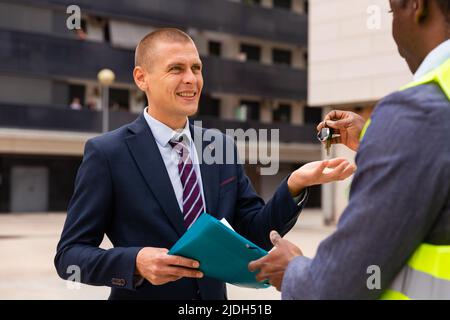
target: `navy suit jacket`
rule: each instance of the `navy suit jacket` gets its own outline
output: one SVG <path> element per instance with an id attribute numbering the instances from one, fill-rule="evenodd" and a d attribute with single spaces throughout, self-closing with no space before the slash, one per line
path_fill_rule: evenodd
<path id="1" fill-rule="evenodd" d="M 112 287 L 110 299 L 226 299 L 226 288 L 223 282 L 206 277 L 198 280 L 186 278 L 157 287 L 146 281 L 136 288 L 134 284 L 135 262 L 138 251 L 144 247 L 170 248 L 186 231 L 174 191 L 158 148 L 149 127 L 142 114 L 132 123 L 116 130 L 90 140 L 86 143 L 84 157 L 76 177 L 74 193 L 69 205 L 66 220 L 55 258 L 55 266 L 60 277 L 66 279 L 72 275 L 70 266 L 79 266 L 81 273 L 81 283 Z M 287 233 L 295 224 L 301 209 L 294 201 L 288 190 L 286 178 L 281 184 L 267 204 L 256 194 L 241 164 L 237 163 L 236 148 L 232 139 L 220 133 L 218 141 L 202 143 L 201 148 L 235 150 L 234 164 L 200 164 L 203 187 L 208 213 L 219 219 L 226 218 L 237 232 L 267 250 L 272 247 L 269 238 L 269 232 L 274 229 L 283 234 Z M 105 233 L 113 244 L 113 248 L 108 250 L 99 248 Z M 193 137 L 204 131 L 191 125 Z"/>

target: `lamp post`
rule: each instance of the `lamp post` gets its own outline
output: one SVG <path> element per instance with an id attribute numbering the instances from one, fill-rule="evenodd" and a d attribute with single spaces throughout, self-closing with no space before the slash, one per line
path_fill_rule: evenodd
<path id="1" fill-rule="evenodd" d="M 109 129 L 109 86 L 113 83 L 115 79 L 115 75 L 113 71 L 109 69 L 103 69 L 98 72 L 97 77 L 101 85 L 102 89 L 102 132 L 104 133 L 108 131 Z"/>

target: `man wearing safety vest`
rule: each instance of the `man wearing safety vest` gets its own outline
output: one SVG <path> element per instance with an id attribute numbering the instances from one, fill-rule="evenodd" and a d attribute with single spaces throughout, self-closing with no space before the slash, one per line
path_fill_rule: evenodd
<path id="1" fill-rule="evenodd" d="M 336 129 L 341 136 L 332 143 L 342 143 L 357 152 L 356 160 L 357 170 L 351 187 L 349 203 L 341 217 L 335 232 L 321 243 L 314 258 L 310 259 L 303 256 L 300 249 L 274 232 L 270 236 L 276 248 L 265 257 L 249 264 L 249 270 L 260 270 L 256 279 L 268 279 L 281 293 L 284 299 L 450 299 L 450 0 L 390 0 L 393 16 L 393 35 L 400 53 L 414 74 L 414 81 L 397 92 L 385 97 L 376 107 L 370 121 L 364 125 L 364 120 L 355 113 L 335 110 L 326 115 L 325 120 L 318 126 L 319 130 L 325 126 Z"/>

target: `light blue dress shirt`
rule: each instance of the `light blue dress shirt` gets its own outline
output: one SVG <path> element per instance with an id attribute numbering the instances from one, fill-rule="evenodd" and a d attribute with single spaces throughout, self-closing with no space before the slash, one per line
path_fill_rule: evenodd
<path id="1" fill-rule="evenodd" d="M 424 60 L 414 75 L 414 79 L 415 81 L 419 80 L 428 73 L 434 69 L 438 67 L 450 58 L 450 39 L 445 41 L 438 46 L 429 53 Z"/>
<path id="2" fill-rule="evenodd" d="M 181 212 L 183 212 L 183 187 L 180 178 L 178 168 L 179 155 L 168 142 L 172 139 L 177 139 L 180 137 L 184 137 L 183 141 L 187 142 L 185 147 L 189 150 L 189 154 L 193 162 L 194 169 L 197 176 L 203 202 L 206 209 L 206 202 L 204 196 L 201 174 L 197 152 L 190 132 L 188 119 L 186 120 L 186 124 L 182 131 L 176 131 L 149 115 L 147 111 L 148 107 L 144 109 L 144 117 L 151 130 L 156 142 L 169 176 Z"/>

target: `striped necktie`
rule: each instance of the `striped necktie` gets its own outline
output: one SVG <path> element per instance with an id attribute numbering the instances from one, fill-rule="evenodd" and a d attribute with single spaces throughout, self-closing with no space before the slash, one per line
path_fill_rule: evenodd
<path id="1" fill-rule="evenodd" d="M 200 187 L 191 157 L 189 155 L 189 151 L 183 143 L 172 139 L 168 142 L 179 155 L 178 170 L 183 189 L 183 212 L 185 227 L 188 229 L 205 209 Z"/>

